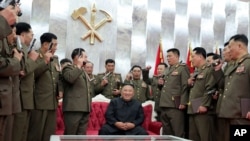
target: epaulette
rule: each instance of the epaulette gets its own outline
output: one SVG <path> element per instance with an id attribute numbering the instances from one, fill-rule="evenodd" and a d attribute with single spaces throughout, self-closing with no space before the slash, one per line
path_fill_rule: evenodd
<path id="1" fill-rule="evenodd" d="M 186 63 L 181 63 L 178 65 L 182 66 L 186 66 Z"/>
<path id="2" fill-rule="evenodd" d="M 115 75 L 121 75 L 121 73 L 112 73 Z"/>

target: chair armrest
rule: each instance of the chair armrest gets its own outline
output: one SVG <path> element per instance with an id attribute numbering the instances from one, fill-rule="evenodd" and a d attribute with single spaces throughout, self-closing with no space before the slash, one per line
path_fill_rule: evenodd
<path id="1" fill-rule="evenodd" d="M 156 133 L 154 134 L 160 135 L 160 131 L 162 126 L 162 123 L 160 122 L 154 121 L 149 123 L 149 126 L 148 130 L 151 130 L 149 131 Z"/>

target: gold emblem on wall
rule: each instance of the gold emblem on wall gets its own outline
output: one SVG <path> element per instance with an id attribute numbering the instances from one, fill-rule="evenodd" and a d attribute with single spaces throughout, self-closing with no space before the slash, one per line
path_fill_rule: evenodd
<path id="1" fill-rule="evenodd" d="M 91 9 L 91 17 L 90 22 L 85 19 L 84 14 L 87 13 L 87 9 L 85 7 L 81 7 L 76 10 L 75 9 L 71 15 L 71 16 L 74 20 L 78 20 L 78 19 L 86 26 L 88 30 L 86 34 L 81 37 L 84 40 L 88 38 L 90 38 L 90 44 L 93 45 L 95 41 L 95 37 L 96 38 L 101 42 L 102 42 L 102 39 L 100 35 L 97 31 L 100 27 L 102 27 L 105 23 L 113 21 L 112 20 L 112 18 L 106 11 L 102 10 L 98 10 L 105 15 L 105 18 L 104 18 L 99 22 L 96 24 L 95 25 L 96 13 L 97 11 L 94 3 Z"/>

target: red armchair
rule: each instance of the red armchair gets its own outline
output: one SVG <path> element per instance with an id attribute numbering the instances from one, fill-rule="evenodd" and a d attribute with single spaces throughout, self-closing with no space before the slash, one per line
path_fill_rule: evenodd
<path id="1" fill-rule="evenodd" d="M 93 98 L 93 100 L 91 104 L 92 108 L 90 115 L 87 131 L 87 135 L 98 135 L 98 132 L 102 125 L 106 122 L 105 119 L 105 113 L 107 109 L 109 103 L 109 99 L 103 99 L 103 96 L 101 95 L 96 96 L 98 97 Z M 162 126 L 161 122 L 153 121 L 154 120 L 153 115 L 153 102 L 149 101 L 150 102 L 142 103 L 145 117 L 142 127 L 143 126 L 149 134 L 150 135 L 158 135 L 160 134 L 160 130 Z M 60 104 L 57 111 L 58 118 L 57 116 L 57 127 L 56 134 L 58 135 L 62 135 L 64 130 L 63 118 L 61 106 Z"/>

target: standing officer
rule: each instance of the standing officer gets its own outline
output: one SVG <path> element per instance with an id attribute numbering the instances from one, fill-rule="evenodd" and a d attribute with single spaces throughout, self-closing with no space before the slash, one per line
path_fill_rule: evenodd
<path id="1" fill-rule="evenodd" d="M 120 95 L 120 84 L 122 83 L 122 79 L 121 74 L 117 73 L 114 72 L 115 68 L 115 61 L 112 59 L 107 59 L 105 62 L 105 64 L 106 72 L 102 73 L 100 73 L 97 75 L 100 87 L 100 90 L 97 92 L 100 93 L 106 97 L 111 99 Z"/>
<path id="2" fill-rule="evenodd" d="M 230 134 L 230 125 L 250 125 L 250 111 L 249 106 L 247 109 L 246 105 L 249 104 L 250 100 L 250 80 L 249 76 L 250 72 L 250 56 L 248 52 L 248 41 L 247 37 L 243 34 L 238 34 L 236 35 L 235 35 L 230 38 L 228 47 L 231 59 L 231 60 L 235 62 L 233 63 L 232 67 L 228 68 L 226 72 L 225 71 L 224 84 L 224 91 L 218 113 L 218 115 L 220 118 L 225 120 L 224 133 L 224 141 L 229 140 Z M 245 99 L 246 103 L 244 101 Z"/>
<path id="3" fill-rule="evenodd" d="M 14 120 L 12 141 L 26 141 L 27 139 L 28 130 L 30 115 L 30 110 L 34 110 L 34 99 L 33 95 L 34 83 L 34 71 L 37 66 L 37 64 L 45 64 L 45 62 L 44 61 L 36 62 L 37 58 L 38 58 L 39 54 L 34 51 L 35 50 L 29 51 L 29 47 L 33 38 L 33 32 L 31 27 L 30 24 L 24 22 L 20 22 L 16 25 L 17 43 L 18 48 L 20 48 L 24 55 L 22 61 L 20 76 L 20 94 L 22 106 L 22 112 L 15 115 Z"/>
<path id="4" fill-rule="evenodd" d="M 20 112 L 21 109 L 18 85 L 13 85 L 19 83 L 19 79 L 18 77 L 20 70 L 20 62 L 22 58 L 23 54 L 18 52 L 17 49 L 11 49 L 7 41 L 9 39 L 5 38 L 9 35 L 10 38 L 11 34 L 15 34 L 10 26 L 14 25 L 17 19 L 17 14 L 19 10 L 20 12 L 20 7 L 16 5 L 14 9 L 13 6 L 8 6 L 5 8 L 0 8 L 0 108 L 0 141 L 11 140 L 13 123 L 13 116 L 12 114 L 19 112 Z M 0 0 L 0 4 L 2 4 L 2 0 Z"/>
<path id="5" fill-rule="evenodd" d="M 141 79 L 142 70 L 140 66 L 136 65 L 134 65 L 131 69 L 129 74 L 127 75 L 125 80 L 124 83 L 129 83 L 134 85 L 134 90 L 135 90 L 133 98 L 137 100 L 142 103 L 146 101 L 147 100 L 152 99 L 151 94 L 150 96 L 150 91 L 149 87 L 144 80 Z"/>
<path id="6" fill-rule="evenodd" d="M 174 48 L 167 50 L 167 59 L 169 66 L 166 71 L 165 74 L 164 78 L 162 78 L 158 79 L 158 85 L 163 85 L 163 87 L 161 91 L 160 106 L 161 110 L 161 114 L 160 118 L 162 123 L 163 123 L 163 134 L 166 135 L 173 135 L 181 137 L 184 137 L 185 132 L 184 131 L 184 110 L 188 101 L 188 86 L 187 81 L 189 77 L 189 70 L 186 64 L 180 63 L 179 60 L 180 53 L 178 49 Z"/>
<path id="7" fill-rule="evenodd" d="M 154 75 L 150 80 L 149 77 L 149 71 L 151 68 L 151 66 L 146 67 L 146 69 L 143 69 L 143 80 L 149 85 L 151 85 L 151 90 L 153 97 L 154 102 L 155 100 L 155 105 L 154 110 L 156 111 L 157 115 L 156 119 L 158 120 L 156 121 L 160 121 L 161 110 L 159 106 L 161 96 L 161 92 L 163 85 L 158 85 L 158 79 L 163 78 L 164 78 L 165 74 L 165 72 L 167 68 L 168 67 L 166 63 L 160 63 L 159 65 L 158 63 L 157 70 L 157 75 Z"/>
<path id="8" fill-rule="evenodd" d="M 64 91 L 63 106 L 63 110 L 65 129 L 64 134 L 67 135 L 85 135 L 86 133 L 89 116 L 91 108 L 91 96 L 92 88 L 87 76 L 86 72 L 82 69 L 83 65 L 84 64 L 85 64 L 87 60 L 87 56 L 85 50 L 81 48 L 78 48 L 74 49 L 71 55 L 73 61 L 73 65 L 69 65 L 65 67 L 62 71 L 63 76 L 65 85 Z"/>
<path id="9" fill-rule="evenodd" d="M 37 141 L 45 141 L 49 140 L 51 135 L 55 133 L 56 127 L 56 117 L 57 101 L 56 96 L 58 95 L 57 86 L 60 70 L 58 58 L 54 54 L 57 49 L 57 36 L 52 33 L 45 33 L 40 36 L 41 48 L 37 51 L 39 55 L 38 61 L 46 59 L 46 53 L 54 55 L 47 60 L 47 64 L 39 65 L 36 69 L 34 73 L 35 79 L 35 88 L 34 93 L 35 107 L 36 109 L 31 112 L 30 124 L 29 135 L 28 140 L 32 141 L 36 140 Z"/>
<path id="10" fill-rule="evenodd" d="M 215 88 L 215 86 L 217 82 L 215 78 L 214 77 L 214 71 L 212 66 L 206 62 L 206 52 L 204 48 L 200 47 L 197 47 L 193 49 L 192 60 L 193 66 L 196 67 L 197 73 L 197 75 L 195 75 L 195 78 L 191 78 L 188 80 L 192 87 L 191 87 L 190 91 L 188 108 L 189 120 L 189 137 L 191 140 L 200 141 L 214 141 L 215 136 L 214 135 L 214 128 L 215 108 L 212 101 L 212 97 L 213 93 L 211 93 Z M 220 70 L 217 73 L 221 74 Z"/>

